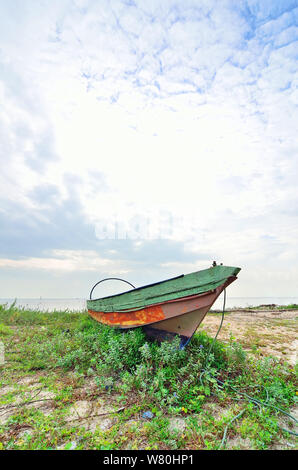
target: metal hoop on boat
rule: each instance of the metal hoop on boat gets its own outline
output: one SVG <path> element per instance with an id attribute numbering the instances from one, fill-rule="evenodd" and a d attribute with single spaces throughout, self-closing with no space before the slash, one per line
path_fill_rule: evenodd
<path id="1" fill-rule="evenodd" d="M 135 286 L 128 281 L 125 280 L 120 278 L 107 278 L 103 279 L 99 281 L 95 284 L 91 290 L 90 295 L 90 300 L 92 300 L 92 295 L 93 291 L 97 285 L 105 281 L 110 280 L 116 280 L 124 282 L 128 284 L 132 287 L 135 288 Z"/>

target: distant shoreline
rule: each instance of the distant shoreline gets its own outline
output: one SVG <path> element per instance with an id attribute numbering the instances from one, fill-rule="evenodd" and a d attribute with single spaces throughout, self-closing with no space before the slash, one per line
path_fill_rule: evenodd
<path id="1" fill-rule="evenodd" d="M 298 309 L 298 297 L 227 297 L 226 307 L 225 310 L 232 311 L 250 312 L 257 311 L 267 311 L 271 310 L 276 311 L 286 311 Z M 48 312 L 51 311 L 63 311 L 80 312 L 86 310 L 86 299 L 80 298 L 15 298 L 0 298 L 0 305 L 5 305 L 10 306 L 14 301 L 17 308 L 31 310 Z M 212 313 L 222 312 L 223 302 L 220 296 L 211 310 Z"/>

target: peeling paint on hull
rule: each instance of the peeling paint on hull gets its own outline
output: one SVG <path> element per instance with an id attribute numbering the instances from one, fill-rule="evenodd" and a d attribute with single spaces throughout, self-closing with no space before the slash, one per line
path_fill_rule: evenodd
<path id="1" fill-rule="evenodd" d="M 97 312 L 92 310 L 88 310 L 89 314 L 96 320 L 102 323 L 120 328 L 125 327 L 129 327 L 129 328 L 142 326 L 153 322 L 157 322 L 165 319 L 165 316 L 163 310 L 160 306 L 152 306 L 133 312 L 122 313 L 118 312 L 112 312 L 108 313 L 102 312 Z"/>

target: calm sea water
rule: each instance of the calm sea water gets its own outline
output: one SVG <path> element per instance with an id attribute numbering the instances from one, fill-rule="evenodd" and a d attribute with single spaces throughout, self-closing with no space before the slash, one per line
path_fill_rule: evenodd
<path id="1" fill-rule="evenodd" d="M 28 309 L 44 311 L 50 311 L 59 310 L 80 311 L 86 309 L 86 299 L 79 298 L 63 299 L 62 298 L 58 299 L 37 298 L 33 299 L 28 298 L 26 299 L 17 299 L 15 304 L 20 307 L 24 307 Z M 231 297 L 227 296 L 226 303 L 226 308 L 255 306 L 265 304 L 269 304 L 286 305 L 295 303 L 298 304 L 298 297 Z M 212 307 L 214 309 L 221 309 L 223 304 L 223 295 L 221 295 Z M 10 305 L 16 299 L 9 298 L 0 299 L 0 304 L 5 304 Z"/>

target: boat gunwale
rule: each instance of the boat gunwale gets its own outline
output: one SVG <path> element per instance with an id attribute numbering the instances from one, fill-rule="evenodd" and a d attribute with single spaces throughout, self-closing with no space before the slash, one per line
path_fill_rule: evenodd
<path id="1" fill-rule="evenodd" d="M 217 289 L 212 289 L 210 290 L 202 293 L 190 295 L 191 296 L 186 296 L 175 299 L 173 299 L 166 301 L 155 303 L 148 305 L 146 305 L 146 307 L 134 309 L 129 308 L 129 309 L 113 311 L 106 312 L 102 311 L 98 311 L 90 309 L 86 309 L 89 311 L 90 310 L 94 312 L 98 312 L 106 314 L 113 313 L 121 313 L 126 314 L 131 312 L 134 313 L 141 310 L 155 306 L 158 306 L 181 301 L 194 299 L 196 298 L 205 296 L 215 292 L 216 290 Z"/>
<path id="2" fill-rule="evenodd" d="M 93 299 L 88 299 L 88 301 L 95 301 L 102 300 L 119 296 L 126 294 L 130 292 L 134 292 L 138 290 L 144 289 L 148 287 L 152 287 L 163 283 L 181 278 L 185 276 L 183 273 L 182 275 L 176 276 L 172 278 L 167 279 L 153 283 L 137 287 L 128 290 L 123 292 L 106 296 Z"/>
<path id="3" fill-rule="evenodd" d="M 236 278 L 241 268 L 230 266 L 217 265 L 217 266 L 191 273 L 185 274 L 154 283 L 128 290 L 120 293 L 94 299 L 87 299 L 87 309 L 103 313 L 118 312 L 126 313 L 141 310 L 149 306 L 165 304 L 170 301 L 179 301 L 181 298 L 207 294 L 226 282 L 228 278 L 232 276 Z"/>
<path id="4" fill-rule="evenodd" d="M 160 281 L 133 288 L 123 292 L 110 295 L 102 297 L 100 297 L 92 299 L 88 298 L 88 302 L 95 302 L 100 300 L 104 300 L 116 297 L 119 297 L 126 294 L 155 286 L 175 280 L 184 278 L 194 274 L 202 273 L 213 269 L 216 268 L 232 268 L 237 270 L 237 275 L 241 268 L 233 267 L 229 266 L 217 265 L 217 266 L 204 269 L 197 271 L 191 273 L 183 274 L 170 278 Z M 204 284 L 199 285 L 202 287 L 211 283 L 209 282 L 208 282 Z M 223 282 L 228 278 L 223 278 L 222 280 Z M 188 287 L 186 291 L 194 287 Z M 180 288 L 179 290 L 178 290 L 174 292 L 179 292 Z M 151 297 L 153 296 L 149 297 L 147 298 L 153 298 Z M 166 294 L 161 294 L 164 295 L 168 295 Z"/>

